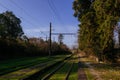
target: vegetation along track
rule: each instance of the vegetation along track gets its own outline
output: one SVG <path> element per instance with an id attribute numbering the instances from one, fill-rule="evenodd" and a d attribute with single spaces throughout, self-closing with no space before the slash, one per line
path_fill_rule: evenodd
<path id="1" fill-rule="evenodd" d="M 55 75 L 60 69 L 66 65 L 66 61 L 67 62 L 72 58 L 68 58 L 70 59 L 67 59 L 58 65 L 54 66 L 52 69 L 52 71 L 40 78 L 37 79 L 42 80 L 47 80 L 51 78 L 53 75 L 54 77 L 54 73 Z M 68 74 L 67 75 L 68 77 Z"/>
<path id="2" fill-rule="evenodd" d="M 65 57 L 61 56 L 63 57 L 59 56 L 57 57 L 56 55 L 54 59 L 54 57 L 51 59 L 47 59 L 47 62 L 46 60 L 41 62 L 41 63 L 38 64 L 27 68 L 22 69 L 15 71 L 12 72 L 4 75 L 0 76 L 0 80 L 14 80 L 12 79 L 16 80 L 20 80 L 25 78 L 29 76 L 34 74 L 34 73 L 38 72 L 46 67 L 47 67 L 59 61 L 64 59 L 66 57 L 64 56 Z"/>
<path id="3" fill-rule="evenodd" d="M 77 61 L 76 55 L 72 55 L 70 58 L 66 58 L 66 59 L 59 62 L 48 68 L 43 70 L 43 73 L 41 70 L 40 72 L 29 77 L 23 80 L 70 80 L 68 79 L 72 80 L 72 79 L 76 80 L 77 78 L 76 79 L 77 73 L 78 66 L 77 68 L 78 64 L 77 63 L 78 61 L 75 62 L 76 59 Z"/>
<path id="4" fill-rule="evenodd" d="M 48 66 L 44 68 L 38 72 L 28 77 L 23 79 L 24 80 L 48 80 L 52 75 L 56 73 L 56 71 L 58 71 L 65 63 L 65 62 L 69 60 L 71 56 L 69 56 L 67 57 L 62 60 L 58 61 L 55 63 Z"/>
<path id="5" fill-rule="evenodd" d="M 18 70 L 26 68 L 32 66 L 43 63 L 50 60 L 54 60 L 56 58 L 42 57 L 36 57 L 34 58 L 25 58 L 12 60 L 1 62 L 0 63 L 0 76 L 2 76 L 2 75 L 10 73 Z M 13 62 L 14 62 L 14 63 L 13 64 Z"/>
<path id="6" fill-rule="evenodd" d="M 73 55 L 72 57 L 68 59 L 63 62 L 64 65 L 63 66 L 58 69 L 60 70 L 58 70 L 52 75 L 51 76 L 50 78 L 49 76 L 49 80 L 68 80 L 69 76 L 71 72 L 71 70 L 73 66 Z M 44 79 L 42 80 L 46 80 L 48 79 Z"/>

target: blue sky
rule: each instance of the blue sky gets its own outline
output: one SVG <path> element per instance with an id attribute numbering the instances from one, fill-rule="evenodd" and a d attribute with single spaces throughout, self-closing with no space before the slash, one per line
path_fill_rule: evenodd
<path id="1" fill-rule="evenodd" d="M 56 33 L 56 32 L 63 33 L 61 32 L 68 33 L 77 33 L 78 29 L 78 25 L 79 23 L 75 17 L 73 15 L 74 11 L 72 9 L 72 2 L 75 0 L 0 0 L 0 13 L 5 12 L 7 10 L 12 11 L 15 15 L 21 19 L 22 23 L 21 23 L 23 30 L 28 37 L 41 37 L 45 39 L 44 37 L 48 36 L 49 27 L 49 23 L 52 22 L 52 27 L 53 31 L 51 32 Z M 70 47 L 76 44 L 77 40 L 77 36 L 64 36 L 64 38 L 63 42 L 69 46 Z M 53 36 L 52 39 L 53 40 L 57 41 L 58 36 Z"/>

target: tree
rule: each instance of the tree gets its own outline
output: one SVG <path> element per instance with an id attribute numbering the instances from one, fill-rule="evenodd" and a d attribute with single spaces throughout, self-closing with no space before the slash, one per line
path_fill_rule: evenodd
<path id="1" fill-rule="evenodd" d="M 120 17 L 120 6 L 119 6 L 120 4 L 119 0 L 100 0 L 102 1 L 98 0 L 95 0 L 94 5 L 93 3 L 93 7 L 96 13 L 97 20 L 98 26 L 97 30 L 97 34 L 99 34 L 99 47 L 102 55 L 103 57 L 104 55 L 105 59 L 109 59 L 113 58 L 112 60 L 116 59 L 115 58 L 113 53 L 114 45 L 114 39 L 113 41 L 114 35 L 114 30 Z"/>
<path id="2" fill-rule="evenodd" d="M 118 40 L 119 46 L 120 48 L 120 23 L 118 23 L 117 30 L 118 35 L 118 39 L 119 41 Z"/>
<path id="3" fill-rule="evenodd" d="M 0 37 L 3 38 L 7 38 L 11 39 L 9 38 L 15 39 L 21 37 L 24 33 L 20 24 L 21 22 L 21 20 L 15 16 L 12 12 L 7 11 L 5 12 L 0 14 Z"/>
<path id="4" fill-rule="evenodd" d="M 73 3 L 73 9 L 75 10 L 74 15 L 76 17 L 78 17 L 78 21 L 80 21 L 79 28 L 78 43 L 79 41 L 79 48 L 84 50 L 84 49 L 88 48 L 92 48 L 94 43 L 93 42 L 95 41 L 95 37 L 97 37 L 93 34 L 95 34 L 96 26 L 97 25 L 95 21 L 96 21 L 95 12 L 93 9 L 92 2 L 94 1 L 88 0 L 75 0 Z"/>
<path id="5" fill-rule="evenodd" d="M 118 21 L 120 17 L 120 1 L 118 0 L 75 0 L 73 3 L 73 8 L 75 12 L 74 11 L 74 16 L 78 18 L 78 21 L 80 21 L 79 30 L 78 43 L 79 41 L 79 48 L 83 49 L 90 48 L 92 49 L 95 54 L 96 52 L 96 56 L 102 58 L 103 60 L 107 59 L 108 61 L 108 57 L 113 57 L 113 54 L 111 52 L 114 48 L 114 43 L 113 39 L 114 35 L 114 29 L 117 24 Z"/>
<path id="6" fill-rule="evenodd" d="M 58 41 L 60 45 L 64 43 L 62 41 L 63 39 L 63 35 L 61 34 L 59 34 L 58 39 Z"/>

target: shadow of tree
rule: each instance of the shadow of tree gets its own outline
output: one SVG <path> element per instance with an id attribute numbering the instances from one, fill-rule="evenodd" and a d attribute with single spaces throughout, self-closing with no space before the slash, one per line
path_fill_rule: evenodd
<path id="1" fill-rule="evenodd" d="M 91 63 L 91 67 L 92 66 L 98 69 L 104 69 L 109 70 L 110 69 L 119 70 L 120 68 L 120 64 L 111 64 L 99 63 Z"/>

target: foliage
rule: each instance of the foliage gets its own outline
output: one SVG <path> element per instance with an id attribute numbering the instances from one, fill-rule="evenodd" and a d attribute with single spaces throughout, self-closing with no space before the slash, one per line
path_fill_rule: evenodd
<path id="1" fill-rule="evenodd" d="M 100 59 L 105 60 L 109 60 L 108 58 L 108 54 L 110 59 L 113 58 L 113 62 L 115 57 L 113 57 L 114 41 L 113 42 L 114 32 L 113 34 L 114 30 L 115 26 L 116 26 L 120 16 L 120 1 L 118 0 L 75 0 L 73 3 L 73 8 L 75 12 L 74 11 L 74 16 L 78 18 L 78 21 L 80 21 L 79 30 L 78 40 L 79 44 L 79 48 L 84 50 L 85 49 L 90 49 L 95 53 L 94 55 L 98 56 Z"/>
<path id="2" fill-rule="evenodd" d="M 21 20 L 15 16 L 12 12 L 7 11 L 5 12 L 0 14 L 0 36 L 1 38 L 5 38 L 12 39 L 10 38 L 15 39 L 20 37 L 25 33 L 23 33 L 21 25 L 20 26 Z"/>
<path id="3" fill-rule="evenodd" d="M 21 20 L 15 16 L 12 12 L 7 11 L 5 12 L 0 14 L 0 59 L 6 59 L 20 57 L 24 57 L 28 56 L 26 57 L 33 56 L 47 56 L 49 52 L 49 41 L 44 41 L 43 39 L 35 38 L 27 38 L 27 36 L 25 36 L 21 26 L 21 24 L 20 26 Z M 53 50 L 52 48 L 53 52 L 52 50 L 53 55 L 68 53 L 70 53 L 70 51 L 65 44 L 62 44 L 61 47 L 58 43 L 54 42 L 52 44 Z M 62 36 L 61 39 L 63 38 Z"/>
<path id="4" fill-rule="evenodd" d="M 48 56 L 49 54 L 49 46 L 48 42 L 44 41 L 45 40 L 39 39 L 39 41 L 40 42 L 36 42 L 34 43 L 30 42 L 31 41 L 29 38 L 29 42 L 19 40 L 12 40 L 4 39 L 0 39 L 0 59 L 6 59 L 20 57 L 26 57 L 41 56 Z M 69 49 L 68 49 L 66 45 L 64 45 L 60 46 L 57 42 L 53 42 L 52 45 L 52 55 L 65 54 L 71 53 Z M 38 38 L 33 38 L 35 41 L 38 40 Z"/>
<path id="5" fill-rule="evenodd" d="M 64 38 L 62 34 L 59 34 L 58 39 L 58 41 L 60 45 L 64 43 L 62 42 L 63 38 Z"/>

